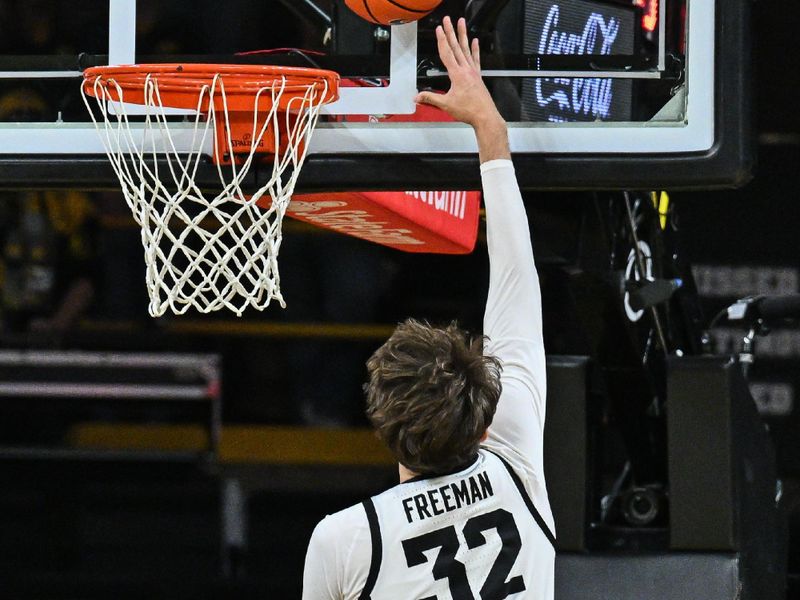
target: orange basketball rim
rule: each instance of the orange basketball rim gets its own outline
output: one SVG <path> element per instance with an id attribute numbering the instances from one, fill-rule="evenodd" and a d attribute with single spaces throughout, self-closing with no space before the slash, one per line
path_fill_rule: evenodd
<path id="1" fill-rule="evenodd" d="M 213 159 L 215 163 L 229 163 L 252 153 L 271 159 L 282 146 L 303 144 L 295 134 L 297 118 L 310 108 L 338 100 L 339 75 L 330 70 L 264 65 L 210 64 L 143 64 L 135 65 L 94 67 L 84 70 L 84 93 L 100 100 L 197 111 L 205 116 L 215 118 L 215 145 Z M 258 146 L 253 148 L 253 138 Z"/>

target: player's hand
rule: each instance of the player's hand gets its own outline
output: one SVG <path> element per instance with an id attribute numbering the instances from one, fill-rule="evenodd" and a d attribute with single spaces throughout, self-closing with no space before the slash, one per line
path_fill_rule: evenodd
<path id="1" fill-rule="evenodd" d="M 430 92 L 422 92 L 414 99 L 418 103 L 428 104 L 444 110 L 456 120 L 472 125 L 475 129 L 496 127 L 504 129 L 505 125 L 481 76 L 480 53 L 479 42 L 475 38 L 470 45 L 465 19 L 459 19 L 456 33 L 451 18 L 445 16 L 442 26 L 437 26 L 436 33 L 440 58 L 446 69 L 451 82 L 451 87 L 447 94 L 438 94 Z"/>

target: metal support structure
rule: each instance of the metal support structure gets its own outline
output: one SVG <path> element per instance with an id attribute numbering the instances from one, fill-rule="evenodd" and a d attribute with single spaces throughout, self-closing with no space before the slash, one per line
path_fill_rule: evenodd
<path id="1" fill-rule="evenodd" d="M 207 354 L 139 353 L 114 353 L 75 351 L 44 351 L 2 350 L 0 354 L 0 368 L 4 373 L 4 380 L 0 385 L 0 399 L 56 400 L 67 403 L 73 400 L 125 403 L 129 406 L 154 402 L 207 404 L 208 446 L 199 458 L 197 453 L 123 450 L 97 450 L 84 448 L 15 446 L 0 448 L 0 458 L 104 460 L 186 460 L 194 456 L 212 464 L 217 461 L 222 425 L 220 356 Z"/>
<path id="2" fill-rule="evenodd" d="M 136 23 L 136 0 L 109 0 L 109 65 L 117 65 L 134 64 L 136 60 L 136 27 L 131 25 Z"/>

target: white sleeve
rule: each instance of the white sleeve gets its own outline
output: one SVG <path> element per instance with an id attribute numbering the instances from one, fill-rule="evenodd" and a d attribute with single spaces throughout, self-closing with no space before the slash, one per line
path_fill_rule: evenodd
<path id="1" fill-rule="evenodd" d="M 342 570 L 339 563 L 339 555 L 334 532 L 330 519 L 326 518 L 317 525 L 310 540 L 306 556 L 303 580 L 303 600 L 342 600 L 340 575 Z"/>
<path id="2" fill-rule="evenodd" d="M 481 167 L 487 219 L 487 238 L 490 263 L 490 285 L 484 319 L 484 334 L 489 337 L 485 352 L 499 358 L 503 367 L 501 378 L 503 389 L 486 445 L 504 453 L 543 483 L 543 434 L 545 419 L 546 375 L 542 327 L 540 286 L 534 261 L 527 217 L 512 162 L 508 159 L 485 162 Z"/>
<path id="3" fill-rule="evenodd" d="M 371 553 L 371 542 L 369 527 L 363 507 L 359 504 L 329 516 L 322 520 L 316 527 L 310 540 L 306 556 L 303 580 L 303 600 L 357 600 L 364 586 L 369 572 Z"/>

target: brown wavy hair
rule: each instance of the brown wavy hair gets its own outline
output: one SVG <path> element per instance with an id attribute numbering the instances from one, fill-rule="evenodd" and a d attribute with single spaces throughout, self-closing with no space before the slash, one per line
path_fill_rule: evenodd
<path id="1" fill-rule="evenodd" d="M 402 465 L 419 474 L 429 475 L 446 473 L 466 464 L 476 453 L 482 437 L 492 421 L 501 392 L 499 359 L 483 354 L 484 337 L 471 337 L 454 323 L 442 328 L 432 326 L 425 322 L 409 319 L 399 325 L 385 344 L 374 353 L 367 363 L 369 380 L 365 387 L 367 395 L 367 415 L 379 436 Z"/>

